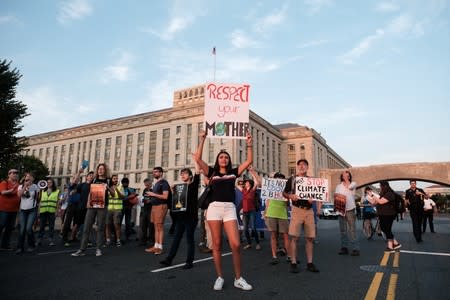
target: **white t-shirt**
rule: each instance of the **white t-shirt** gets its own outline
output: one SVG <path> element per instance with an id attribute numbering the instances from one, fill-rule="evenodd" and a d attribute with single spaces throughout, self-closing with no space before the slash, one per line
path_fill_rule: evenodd
<path id="1" fill-rule="evenodd" d="M 432 208 L 436 206 L 436 205 L 434 201 L 430 198 L 428 199 L 424 199 L 424 210 L 429 210 L 434 209 Z"/>
<path id="2" fill-rule="evenodd" d="M 346 196 L 346 211 L 348 211 L 356 208 L 355 199 L 355 192 L 356 186 L 357 186 L 355 182 L 353 182 L 348 186 L 350 187 L 345 187 L 343 183 L 338 184 L 336 188 L 335 193 L 341 194 Z"/>
<path id="3" fill-rule="evenodd" d="M 28 210 L 33 208 L 36 207 L 37 203 L 37 193 L 38 195 L 40 189 L 39 188 L 36 184 L 32 184 L 29 188 L 29 197 L 27 197 L 23 194 L 21 198 L 20 205 L 20 209 L 23 210 Z M 20 192 L 23 188 L 23 185 L 20 185 L 18 189 Z"/>

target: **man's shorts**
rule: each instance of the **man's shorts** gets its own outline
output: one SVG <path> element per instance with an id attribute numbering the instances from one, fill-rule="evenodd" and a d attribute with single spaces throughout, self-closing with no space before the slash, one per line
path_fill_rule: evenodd
<path id="1" fill-rule="evenodd" d="M 208 221 L 221 221 L 225 222 L 233 220 L 237 221 L 236 207 L 235 207 L 234 203 L 230 202 L 219 202 L 215 201 L 215 202 L 210 203 L 208 209 L 207 208 L 206 219 Z"/>
<path id="2" fill-rule="evenodd" d="M 289 221 L 286 219 L 282 219 L 269 217 L 265 217 L 265 223 L 268 230 L 272 232 L 287 233 L 288 233 L 289 225 Z"/>
<path id="3" fill-rule="evenodd" d="M 163 224 L 167 213 L 168 211 L 168 206 L 164 204 L 160 204 L 162 205 L 154 205 L 152 206 L 151 217 L 151 222 L 155 224 Z"/>
<path id="4" fill-rule="evenodd" d="M 108 210 L 107 212 L 106 221 L 106 225 L 115 224 L 119 224 L 121 223 L 122 211 L 120 210 Z"/>
<path id="5" fill-rule="evenodd" d="M 315 231 L 314 212 L 312 208 L 308 209 L 301 208 L 292 206 L 291 214 L 291 218 L 289 228 L 289 235 L 296 237 L 300 237 L 302 227 L 303 227 L 305 238 L 315 238 L 316 233 Z"/>

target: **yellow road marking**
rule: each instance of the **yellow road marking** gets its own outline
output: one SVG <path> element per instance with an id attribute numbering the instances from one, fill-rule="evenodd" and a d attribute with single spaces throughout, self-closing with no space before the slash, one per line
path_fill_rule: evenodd
<path id="1" fill-rule="evenodd" d="M 383 273 L 381 272 L 377 272 L 374 276 L 374 277 L 366 295 L 364 299 L 367 300 L 375 300 L 377 295 L 378 290 L 382 279 L 383 277 Z"/>
<path id="2" fill-rule="evenodd" d="M 399 267 L 399 257 L 400 253 L 399 252 L 395 252 L 393 262 L 393 267 Z"/>
<path id="3" fill-rule="evenodd" d="M 384 252 L 384 255 L 380 263 L 380 266 L 386 266 L 389 258 L 390 254 L 389 252 Z"/>
<path id="4" fill-rule="evenodd" d="M 395 299 L 396 287 L 397 286 L 398 274 L 391 274 L 389 282 L 388 289 L 387 293 L 386 300 L 393 300 Z"/>

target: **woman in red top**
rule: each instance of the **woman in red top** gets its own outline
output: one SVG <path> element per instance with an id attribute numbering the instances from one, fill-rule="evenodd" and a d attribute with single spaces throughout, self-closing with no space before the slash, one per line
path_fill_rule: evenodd
<path id="1" fill-rule="evenodd" d="M 0 236 L 2 236 L 0 248 L 6 250 L 11 250 L 10 243 L 10 239 L 12 230 L 14 229 L 17 213 L 19 211 L 20 199 L 17 193 L 19 184 L 18 183 L 18 172 L 15 168 L 8 171 L 8 179 L 1 182 L 0 185 Z"/>

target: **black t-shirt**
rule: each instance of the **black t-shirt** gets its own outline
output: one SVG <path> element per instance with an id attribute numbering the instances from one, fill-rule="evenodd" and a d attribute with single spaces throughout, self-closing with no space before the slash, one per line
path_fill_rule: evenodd
<path id="1" fill-rule="evenodd" d="M 81 209 L 86 209 L 88 199 L 90 191 L 90 183 L 84 182 L 82 183 L 77 185 L 76 191 L 80 196 L 79 206 L 77 206 Z"/>
<path id="2" fill-rule="evenodd" d="M 171 190 L 168 182 L 164 179 L 159 179 L 153 186 L 152 191 L 157 194 L 162 195 L 164 191 L 168 191 L 169 193 L 167 200 L 160 199 L 156 197 L 151 197 L 151 201 L 152 205 L 166 205 L 170 204 L 169 202 L 171 199 Z"/>
<path id="3" fill-rule="evenodd" d="M 421 189 L 417 188 L 414 190 L 410 188 L 411 189 L 406 190 L 405 195 L 405 199 L 408 200 L 409 200 L 409 209 L 413 211 L 423 211 L 423 209 L 424 203 L 421 195 L 417 195 L 416 192 L 416 190 L 422 193 L 426 193 Z"/>
<path id="4" fill-rule="evenodd" d="M 234 168 L 227 174 L 223 174 L 215 172 L 213 168 L 209 166 L 208 178 L 210 178 L 211 192 L 212 190 L 211 197 L 212 195 L 211 202 L 230 202 L 234 203 L 235 199 L 235 183 L 236 179 L 239 175 L 238 172 L 238 168 Z"/>
<path id="5" fill-rule="evenodd" d="M 295 176 L 291 176 L 286 183 L 285 187 L 284 192 L 287 193 L 295 194 Z M 292 201 L 292 205 L 299 207 L 299 206 L 304 207 L 311 208 L 312 206 L 312 204 L 307 200 L 309 199 L 300 199 L 297 201 Z"/>
<path id="6" fill-rule="evenodd" d="M 381 197 L 379 198 L 384 198 L 390 201 L 384 204 L 378 204 L 377 207 L 377 214 L 383 216 L 387 216 L 396 215 L 396 211 L 394 206 L 395 202 L 395 195 L 393 192 L 389 191 L 384 194 L 379 196 Z"/>

